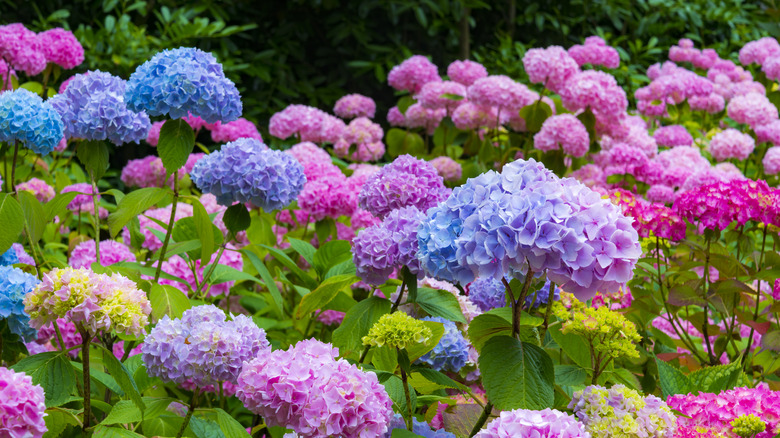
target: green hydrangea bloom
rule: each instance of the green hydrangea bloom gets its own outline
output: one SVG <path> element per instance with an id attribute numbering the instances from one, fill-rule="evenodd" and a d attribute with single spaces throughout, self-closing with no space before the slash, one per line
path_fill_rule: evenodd
<path id="1" fill-rule="evenodd" d="M 431 329 L 426 326 L 422 321 L 417 320 L 403 312 L 395 312 L 395 313 L 383 315 L 371 328 L 367 336 L 364 336 L 362 340 L 364 345 L 379 346 L 385 345 L 392 348 L 405 349 L 408 345 L 425 342 L 433 336 Z"/>
<path id="2" fill-rule="evenodd" d="M 613 358 L 623 357 L 638 358 L 639 354 L 635 344 L 641 341 L 641 337 L 638 333 L 635 325 L 621 314 L 610 310 L 605 305 L 596 309 L 587 307 L 584 303 L 574 300 L 570 310 L 561 304 L 555 303 L 554 311 L 556 316 L 563 321 L 562 329 L 563 333 L 573 333 L 581 335 L 591 343 L 595 352 L 604 354 Z"/>
<path id="3" fill-rule="evenodd" d="M 733 433 L 743 438 L 749 438 L 754 436 L 759 433 L 766 431 L 766 424 L 757 416 L 753 414 L 749 414 L 747 415 L 742 415 L 733 420 L 731 423 Z"/>

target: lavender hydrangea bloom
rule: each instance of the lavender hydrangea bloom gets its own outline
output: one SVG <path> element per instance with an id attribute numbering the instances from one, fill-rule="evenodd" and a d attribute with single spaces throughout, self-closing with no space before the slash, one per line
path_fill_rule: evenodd
<path id="1" fill-rule="evenodd" d="M 159 52 L 153 58 L 143 64 L 130 76 L 125 93 L 125 100 L 130 109 L 137 112 L 145 111 L 152 116 L 168 115 L 173 119 L 183 118 L 191 114 L 204 120 L 208 123 L 229 122 L 237 119 L 242 114 L 242 104 L 240 95 L 233 82 L 225 77 L 222 67 L 211 54 L 195 48 L 182 48 Z"/>
<path id="2" fill-rule="evenodd" d="M 29 325 L 30 317 L 24 310 L 24 296 L 31 291 L 41 282 L 34 276 L 26 273 L 20 269 L 7 266 L 0 266 L 0 319 L 5 319 L 11 332 L 16 334 L 26 341 L 33 339 L 38 332 Z"/>
<path id="3" fill-rule="evenodd" d="M 492 277 L 480 277 L 475 280 L 468 286 L 469 298 L 481 311 L 486 312 L 492 309 L 506 306 L 506 291 L 505 287 L 501 281 Z"/>
<path id="4" fill-rule="evenodd" d="M 391 211 L 383 221 L 381 226 L 387 229 L 391 234 L 394 244 L 397 249 L 396 254 L 397 254 L 396 263 L 400 266 L 407 266 L 412 274 L 416 274 L 420 271 L 417 256 L 418 249 L 417 230 L 421 221 L 425 219 L 425 214 L 421 212 L 416 207 L 411 206 L 404 207 Z"/>
<path id="5" fill-rule="evenodd" d="M 519 436 L 524 437 L 547 438 L 590 438 L 591 434 L 585 430 L 584 426 L 574 416 L 548 408 L 540 411 L 520 409 L 501 412 L 500 416 L 488 423 L 487 427 L 476 434 L 474 438 L 485 438 Z"/>
<path id="6" fill-rule="evenodd" d="M 453 433 L 445 431 L 444 429 L 435 430 L 426 422 L 422 422 L 413 417 L 413 427 L 412 433 L 416 435 L 428 438 L 453 438 L 457 437 Z M 408 430 L 404 418 L 399 414 L 395 414 L 388 424 L 388 432 L 384 434 L 383 438 L 391 438 L 393 430 L 397 429 Z"/>
<path id="7" fill-rule="evenodd" d="M 352 253 L 358 276 L 363 280 L 369 283 L 377 285 L 385 282 L 392 273 L 395 268 L 397 260 L 397 253 L 393 251 L 395 247 L 391 231 L 379 224 L 364 229 L 360 231 L 353 241 Z"/>
<path id="8" fill-rule="evenodd" d="M 48 155 L 59 143 L 63 136 L 63 123 L 61 117 L 48 102 L 44 102 L 39 96 L 27 90 L 19 89 L 0 93 L 0 141 L 13 142 L 21 142 L 23 146 L 41 155 Z"/>
<path id="9" fill-rule="evenodd" d="M 65 128 L 65 137 L 90 140 L 108 140 L 117 145 L 132 142 L 138 143 L 146 138 L 152 123 L 144 111 L 134 112 L 128 109 L 124 99 L 126 83 L 123 79 L 101 71 L 90 71 L 89 74 L 79 74 L 72 79 L 64 92 L 53 97 L 49 101 L 62 118 Z"/>
<path id="10" fill-rule="evenodd" d="M 413 206 L 424 212 L 446 199 L 450 192 L 444 185 L 442 178 L 431 164 L 408 155 L 401 155 L 367 180 L 359 193 L 358 200 L 360 207 L 370 212 L 376 217 L 383 218 L 389 214 L 392 210 L 407 206 Z"/>
<path id="11" fill-rule="evenodd" d="M 259 328 L 247 316 L 239 315 L 228 321 L 223 311 L 212 305 L 194 307 L 185 311 L 181 319 L 172 320 L 167 315 L 162 318 L 144 341 L 141 350 L 149 375 L 180 384 L 186 380 L 191 380 L 197 386 L 213 385 L 220 381 L 235 383 L 244 362 L 260 354 L 271 350 L 263 330 Z"/>
<path id="12" fill-rule="evenodd" d="M 445 319 L 440 317 L 426 317 L 421 319 L 424 321 L 433 321 L 443 323 L 445 332 L 435 348 L 418 359 L 418 362 L 430 365 L 434 370 L 441 371 L 446 371 L 459 372 L 468 360 L 468 343 L 454 322 Z"/>
<path id="13" fill-rule="evenodd" d="M 306 181 L 302 165 L 293 157 L 280 151 L 271 150 L 257 139 L 243 138 L 225 144 L 220 151 L 214 152 L 199 160 L 191 171 L 190 176 L 195 184 L 203 191 L 215 195 L 220 204 L 229 206 L 236 202 L 250 202 L 266 211 L 281 209 L 296 200 Z"/>

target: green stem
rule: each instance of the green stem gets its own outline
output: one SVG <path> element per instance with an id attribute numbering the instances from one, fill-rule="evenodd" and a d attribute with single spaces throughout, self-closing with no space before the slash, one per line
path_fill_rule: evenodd
<path id="1" fill-rule="evenodd" d="M 529 268 L 519 297 L 515 301 L 509 282 L 504 278 L 501 279 L 512 304 L 512 334 L 516 339 L 520 339 L 520 334 L 519 329 L 522 310 L 522 306 L 533 278 L 533 271 Z"/>
<path id="2" fill-rule="evenodd" d="M 91 337 L 86 331 L 82 331 L 81 335 L 82 337 L 82 357 L 83 379 L 83 403 L 84 407 L 83 418 L 83 432 L 87 430 L 90 424 L 91 410 L 90 401 L 91 403 L 91 390 L 90 383 L 91 385 L 90 372 L 90 359 L 89 354 Z"/>
<path id="3" fill-rule="evenodd" d="M 93 210 L 94 225 L 95 237 L 96 263 L 101 265 L 100 258 L 100 247 L 99 249 L 100 237 L 99 210 L 97 198 L 98 198 L 98 191 L 96 182 L 94 176 L 94 174 L 90 172 L 91 181 L 92 185 L 92 196 L 93 204 L 94 212 Z"/>
<path id="4" fill-rule="evenodd" d="M 768 225 L 764 223 L 761 252 L 757 272 L 760 272 L 763 266 L 763 262 L 765 253 L 767 231 Z M 761 280 L 757 280 L 754 314 L 753 315 L 753 322 L 757 321 L 759 312 L 760 296 L 760 288 Z M 746 362 L 746 358 L 750 350 L 755 330 L 752 325 L 745 350 L 742 356 L 742 360 L 743 366 Z"/>
<path id="5" fill-rule="evenodd" d="M 402 366 L 401 368 L 401 376 L 405 395 L 407 407 L 407 411 L 408 415 L 406 418 L 407 429 L 411 432 L 413 429 L 413 413 L 411 403 L 411 396 L 409 388 L 407 375 Z"/>
<path id="6" fill-rule="evenodd" d="M 713 351 L 712 344 L 709 338 L 708 331 L 709 320 L 708 316 L 709 306 L 708 288 L 709 278 L 709 272 L 710 252 L 711 238 L 707 237 L 706 240 L 706 247 L 704 271 L 703 273 L 704 277 L 704 297 L 705 301 L 704 312 L 704 320 L 702 329 L 702 333 L 705 339 L 709 361 L 711 365 L 715 365 L 717 362 L 717 358 L 715 358 Z"/>
<path id="7" fill-rule="evenodd" d="M 402 300 L 406 285 L 406 280 L 405 276 L 402 276 L 402 284 L 397 298 L 392 307 L 390 312 L 391 314 L 395 312 L 398 308 Z"/>
<path id="8" fill-rule="evenodd" d="M 168 225 L 159 258 L 154 280 L 155 284 L 159 280 L 162 268 L 162 263 L 165 257 L 172 232 L 174 224 L 177 204 L 178 200 L 178 169 L 174 174 L 173 182 L 174 188 L 173 198 L 171 212 Z"/>
<path id="9" fill-rule="evenodd" d="M 11 171 L 10 186 L 10 192 L 15 192 L 15 178 L 16 162 L 18 157 L 19 143 L 17 140 L 14 144 L 14 151 L 13 155 Z"/>
<path id="10" fill-rule="evenodd" d="M 554 294 L 555 284 L 551 280 L 550 289 L 548 295 L 548 301 L 541 332 L 540 333 L 540 340 L 544 343 L 544 337 L 548 327 L 549 319 L 551 314 L 552 304 L 554 300 Z"/>
<path id="11" fill-rule="evenodd" d="M 493 406 L 491 402 L 487 402 L 483 410 L 481 415 L 470 432 L 469 437 L 473 437 L 480 431 L 487 420 L 492 410 Z"/>
<path id="12" fill-rule="evenodd" d="M 200 388 L 196 387 L 193 392 L 187 413 L 180 429 L 175 438 L 181 438 L 189 423 L 195 409 L 197 405 L 199 392 Z"/>
<path id="13" fill-rule="evenodd" d="M 218 251 L 217 255 L 214 261 L 209 268 L 209 270 L 205 273 L 203 278 L 197 288 L 195 295 L 197 297 L 200 293 L 207 281 L 210 277 L 215 269 L 224 252 L 226 247 L 226 243 L 223 243 L 220 247 Z M 203 261 L 200 262 L 203 263 Z"/>

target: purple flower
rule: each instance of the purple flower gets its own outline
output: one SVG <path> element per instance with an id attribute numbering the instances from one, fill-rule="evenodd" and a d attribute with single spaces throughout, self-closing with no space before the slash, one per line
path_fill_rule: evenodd
<path id="1" fill-rule="evenodd" d="M 468 285 L 467 289 L 469 298 L 483 313 L 493 309 L 506 306 L 506 289 L 503 283 L 499 280 L 492 277 L 480 277 Z"/>
<path id="2" fill-rule="evenodd" d="M 474 438 L 524 437 L 545 438 L 590 438 L 590 433 L 586 431 L 584 425 L 573 416 L 550 408 L 539 411 L 520 409 L 501 412 L 499 417 L 488 423 L 486 428 L 476 434 Z"/>

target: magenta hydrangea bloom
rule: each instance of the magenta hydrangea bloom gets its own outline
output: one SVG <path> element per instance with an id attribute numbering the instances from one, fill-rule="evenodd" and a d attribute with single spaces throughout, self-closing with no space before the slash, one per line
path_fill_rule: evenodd
<path id="1" fill-rule="evenodd" d="M 739 62 L 744 65 L 754 64 L 762 65 L 768 56 L 769 57 L 780 52 L 780 45 L 776 39 L 772 37 L 765 37 L 758 40 L 746 43 L 739 51 Z"/>
<path id="2" fill-rule="evenodd" d="M 0 366 L 0 434 L 10 438 L 41 438 L 48 429 L 44 420 L 46 407 L 43 388 L 39 385 L 33 385 L 31 377 L 21 372 L 17 373 L 10 369 Z"/>
<path id="3" fill-rule="evenodd" d="M 669 204 L 673 203 L 676 196 L 675 192 L 673 188 L 667 185 L 661 184 L 656 184 L 649 187 L 645 195 L 648 200 L 652 202 L 665 204 Z"/>
<path id="4" fill-rule="evenodd" d="M 718 161 L 722 161 L 734 158 L 738 160 L 745 160 L 753 151 L 755 147 L 755 143 L 752 137 L 732 128 L 730 128 L 715 135 L 710 142 L 708 149 L 714 159 Z"/>
<path id="5" fill-rule="evenodd" d="M 566 50 L 559 46 L 552 46 L 545 48 L 533 48 L 528 50 L 523 57 L 523 65 L 532 83 L 540 83 L 545 87 L 557 93 L 563 88 L 569 79 L 580 71 L 578 63 L 569 54 Z"/>
<path id="6" fill-rule="evenodd" d="M 653 137 L 658 145 L 669 147 L 686 146 L 691 146 L 693 143 L 693 138 L 684 126 L 680 125 L 670 125 L 658 128 L 653 134 Z"/>
<path id="7" fill-rule="evenodd" d="M 764 94 L 752 92 L 743 95 L 734 97 L 727 105 L 727 113 L 730 118 L 739 123 L 749 124 L 752 127 L 768 124 L 778 119 L 778 110 L 769 100 Z"/>
<path id="8" fill-rule="evenodd" d="M 712 114 L 722 111 L 725 107 L 725 101 L 724 97 L 716 93 L 712 93 L 706 96 L 693 96 L 688 99 L 688 103 L 692 111 L 705 111 Z"/>
<path id="9" fill-rule="evenodd" d="M 100 242 L 100 253 L 101 257 L 100 264 L 103 266 L 107 266 L 124 261 L 136 262 L 136 257 L 130 248 L 119 242 L 112 240 L 104 240 Z M 78 268 L 90 268 L 92 263 L 96 262 L 95 240 L 89 240 L 80 243 L 72 250 L 68 262 L 71 267 Z"/>
<path id="10" fill-rule="evenodd" d="M 494 419 L 482 430 L 476 434 L 474 438 L 496 438 L 523 437 L 546 438 L 590 438 L 590 434 L 585 430 L 584 425 L 573 416 L 559 411 L 548 408 L 540 411 L 520 409 L 501 412 L 498 418 Z"/>
<path id="11" fill-rule="evenodd" d="M 470 86 L 477 80 L 488 76 L 488 73 L 486 69 L 482 64 L 469 60 L 456 60 L 449 65 L 447 69 L 447 74 L 450 80 L 457 82 L 466 86 Z"/>
<path id="12" fill-rule="evenodd" d="M 82 46 L 71 32 L 61 28 L 55 28 L 43 32 L 38 35 L 42 50 L 47 62 L 54 63 L 65 69 L 72 69 L 81 64 L 84 60 L 84 50 Z"/>
<path id="13" fill-rule="evenodd" d="M 303 105 L 289 105 L 283 111 L 275 113 L 269 121 L 269 132 L 274 136 L 283 139 L 296 135 L 300 141 L 308 141 L 316 143 L 335 143 L 341 136 L 346 125 L 343 121 L 316 108 Z"/>
<path id="14" fill-rule="evenodd" d="M 338 359 L 338 350 L 327 344 L 312 339 L 300 341 L 286 350 L 278 350 L 261 355 L 246 363 L 238 379 L 237 396 L 250 411 L 262 416 L 269 426 L 281 426 L 294 430 L 300 437 L 313 438 L 337 436 L 357 436 L 376 437 L 386 433 L 392 414 L 392 402 L 373 372 L 365 372 L 342 359 Z"/>
<path id="15" fill-rule="evenodd" d="M 451 81 L 431 82 L 424 85 L 421 90 L 415 97 L 424 108 L 433 109 L 445 108 L 449 114 L 463 102 L 467 94 L 467 88 L 463 85 L 457 82 Z"/>
<path id="16" fill-rule="evenodd" d="M 159 121 L 157 122 L 153 122 L 150 127 L 146 140 L 151 146 L 156 147 L 159 141 L 160 131 L 165 121 Z"/>
<path id="17" fill-rule="evenodd" d="M 296 158 L 304 167 L 306 170 L 306 165 L 310 163 L 320 162 L 329 163 L 331 162 L 330 155 L 323 149 L 311 142 L 302 142 L 293 146 L 285 152 Z M 308 173 L 304 172 L 308 179 L 311 179 Z"/>
<path id="18" fill-rule="evenodd" d="M 495 126 L 498 116 L 494 107 L 477 105 L 470 102 L 466 102 L 458 107 L 451 116 L 453 123 L 458 129 L 465 130 L 472 130 L 487 126 Z"/>
<path id="19" fill-rule="evenodd" d="M 31 192 L 39 202 L 45 203 L 54 198 L 55 192 L 53 188 L 43 180 L 36 178 L 31 178 L 30 180 L 16 185 L 16 189 L 20 191 L 22 190 Z"/>
<path id="20" fill-rule="evenodd" d="M 342 134 L 342 139 L 349 144 L 355 144 L 357 145 L 378 142 L 382 140 L 384 133 L 380 125 L 365 117 L 360 117 L 353 120 L 347 125 Z"/>
<path id="21" fill-rule="evenodd" d="M 121 181 L 128 187 L 139 187 L 143 188 L 150 187 L 164 187 L 166 182 L 166 171 L 160 158 L 153 155 L 139 159 L 129 160 L 122 170 L 120 177 Z M 172 182 L 172 176 L 168 180 Z"/>
<path id="22" fill-rule="evenodd" d="M 239 119 L 227 123 L 217 122 L 211 126 L 211 136 L 213 141 L 217 143 L 225 143 L 234 141 L 240 138 L 251 138 L 256 139 L 262 142 L 262 137 L 254 123 L 243 118 L 237 118 Z"/>
<path id="23" fill-rule="evenodd" d="M 443 179 L 431 164 L 410 155 L 401 155 L 391 163 L 385 166 L 377 173 L 368 179 L 359 193 L 358 200 L 360 207 L 368 211 L 376 217 L 383 218 L 393 210 L 407 206 L 413 206 L 424 212 L 445 199 L 451 191 L 443 185 Z"/>
<path id="24" fill-rule="evenodd" d="M 140 230 L 144 237 L 144 241 L 141 247 L 152 251 L 156 251 L 162 247 L 162 243 L 158 237 L 150 231 L 153 229 L 164 233 L 165 229 L 156 222 L 159 221 L 167 225 L 171 215 L 172 203 L 162 208 L 148 210 L 139 216 Z M 193 215 L 193 209 L 192 205 L 179 202 L 176 207 L 174 222 Z M 131 240 L 129 231 L 126 227 L 123 231 L 123 239 L 126 244 L 129 244 Z M 154 218 L 156 221 L 150 220 Z"/>
<path id="25" fill-rule="evenodd" d="M 590 36 L 585 39 L 584 45 L 574 45 L 568 49 L 568 54 L 576 61 L 579 66 L 590 64 L 594 66 L 603 66 L 611 69 L 618 68 L 620 63 L 620 59 L 618 51 L 612 47 L 608 46 L 604 40 L 598 36 Z"/>
<path id="26" fill-rule="evenodd" d="M 342 216 L 351 216 L 357 208 L 357 191 L 349 179 L 338 170 L 339 169 L 331 164 L 333 171 L 319 178 L 307 182 L 298 196 L 298 205 L 301 210 L 307 213 L 311 221 L 317 221 L 328 217 L 336 219 Z"/>
<path id="27" fill-rule="evenodd" d="M 763 165 L 765 174 L 770 175 L 777 175 L 780 171 L 780 146 L 773 146 L 767 150 L 765 155 L 762 160 Z"/>
<path id="28" fill-rule="evenodd" d="M 563 104 L 570 111 L 577 111 L 590 108 L 598 119 L 607 119 L 616 117 L 626 112 L 628 102 L 625 92 L 617 83 L 614 77 L 606 73 L 593 70 L 588 70 L 577 74 L 570 78 L 564 89 L 560 91 Z"/>
<path id="29" fill-rule="evenodd" d="M 390 86 L 399 91 L 407 91 L 413 94 L 417 94 L 426 83 L 436 81 L 442 81 L 438 73 L 438 68 L 425 57 L 420 55 L 414 55 L 391 69 L 388 75 L 388 82 Z"/>
<path id="30" fill-rule="evenodd" d="M 652 203 L 637 197 L 632 193 L 622 189 L 618 189 L 608 193 L 612 202 L 620 206 L 624 214 L 635 219 L 633 225 L 640 237 L 658 237 L 675 241 L 685 239 L 686 226 L 683 220 L 670 208 L 662 204 Z"/>
<path id="31" fill-rule="evenodd" d="M 371 119 L 375 116 L 376 108 L 376 103 L 369 97 L 359 94 L 349 94 L 344 96 L 343 96 L 335 103 L 334 112 L 338 117 L 345 119 L 351 119 L 361 117 L 365 117 Z"/>
<path id="32" fill-rule="evenodd" d="M 532 103 L 538 99 L 538 95 L 523 85 L 506 76 L 499 75 L 485 77 L 476 81 L 468 88 L 468 100 L 475 104 L 486 106 L 494 106 L 503 110 L 518 110 Z"/>
<path id="33" fill-rule="evenodd" d="M 454 182 L 460 180 L 462 175 L 462 167 L 458 162 L 447 156 L 440 156 L 430 160 L 430 163 L 444 180 L 448 182 Z"/>
<path id="34" fill-rule="evenodd" d="M 764 180 L 755 181 L 745 179 L 726 182 L 717 182 L 692 189 L 678 195 L 673 206 L 674 210 L 682 217 L 692 223 L 706 229 L 724 230 L 734 222 L 740 227 L 749 221 L 771 221 L 765 215 L 770 212 L 768 205 L 772 205 L 771 201 L 765 204 L 766 200 L 774 199 L 771 195 L 771 190 Z"/>
<path id="35" fill-rule="evenodd" d="M 36 33 L 27 29 L 22 23 L 15 23 L 1 26 L 0 27 L 0 57 L 8 62 L 13 69 L 23 72 L 29 76 L 33 76 L 43 72 L 46 67 L 46 58 L 42 49 L 41 42 Z"/>
<path id="36" fill-rule="evenodd" d="M 540 131 L 534 135 L 534 147 L 542 151 L 548 151 L 562 149 L 564 153 L 576 157 L 584 156 L 588 151 L 590 143 L 589 136 L 586 128 L 583 123 L 572 114 L 562 114 L 549 117 L 544 121 Z"/>

